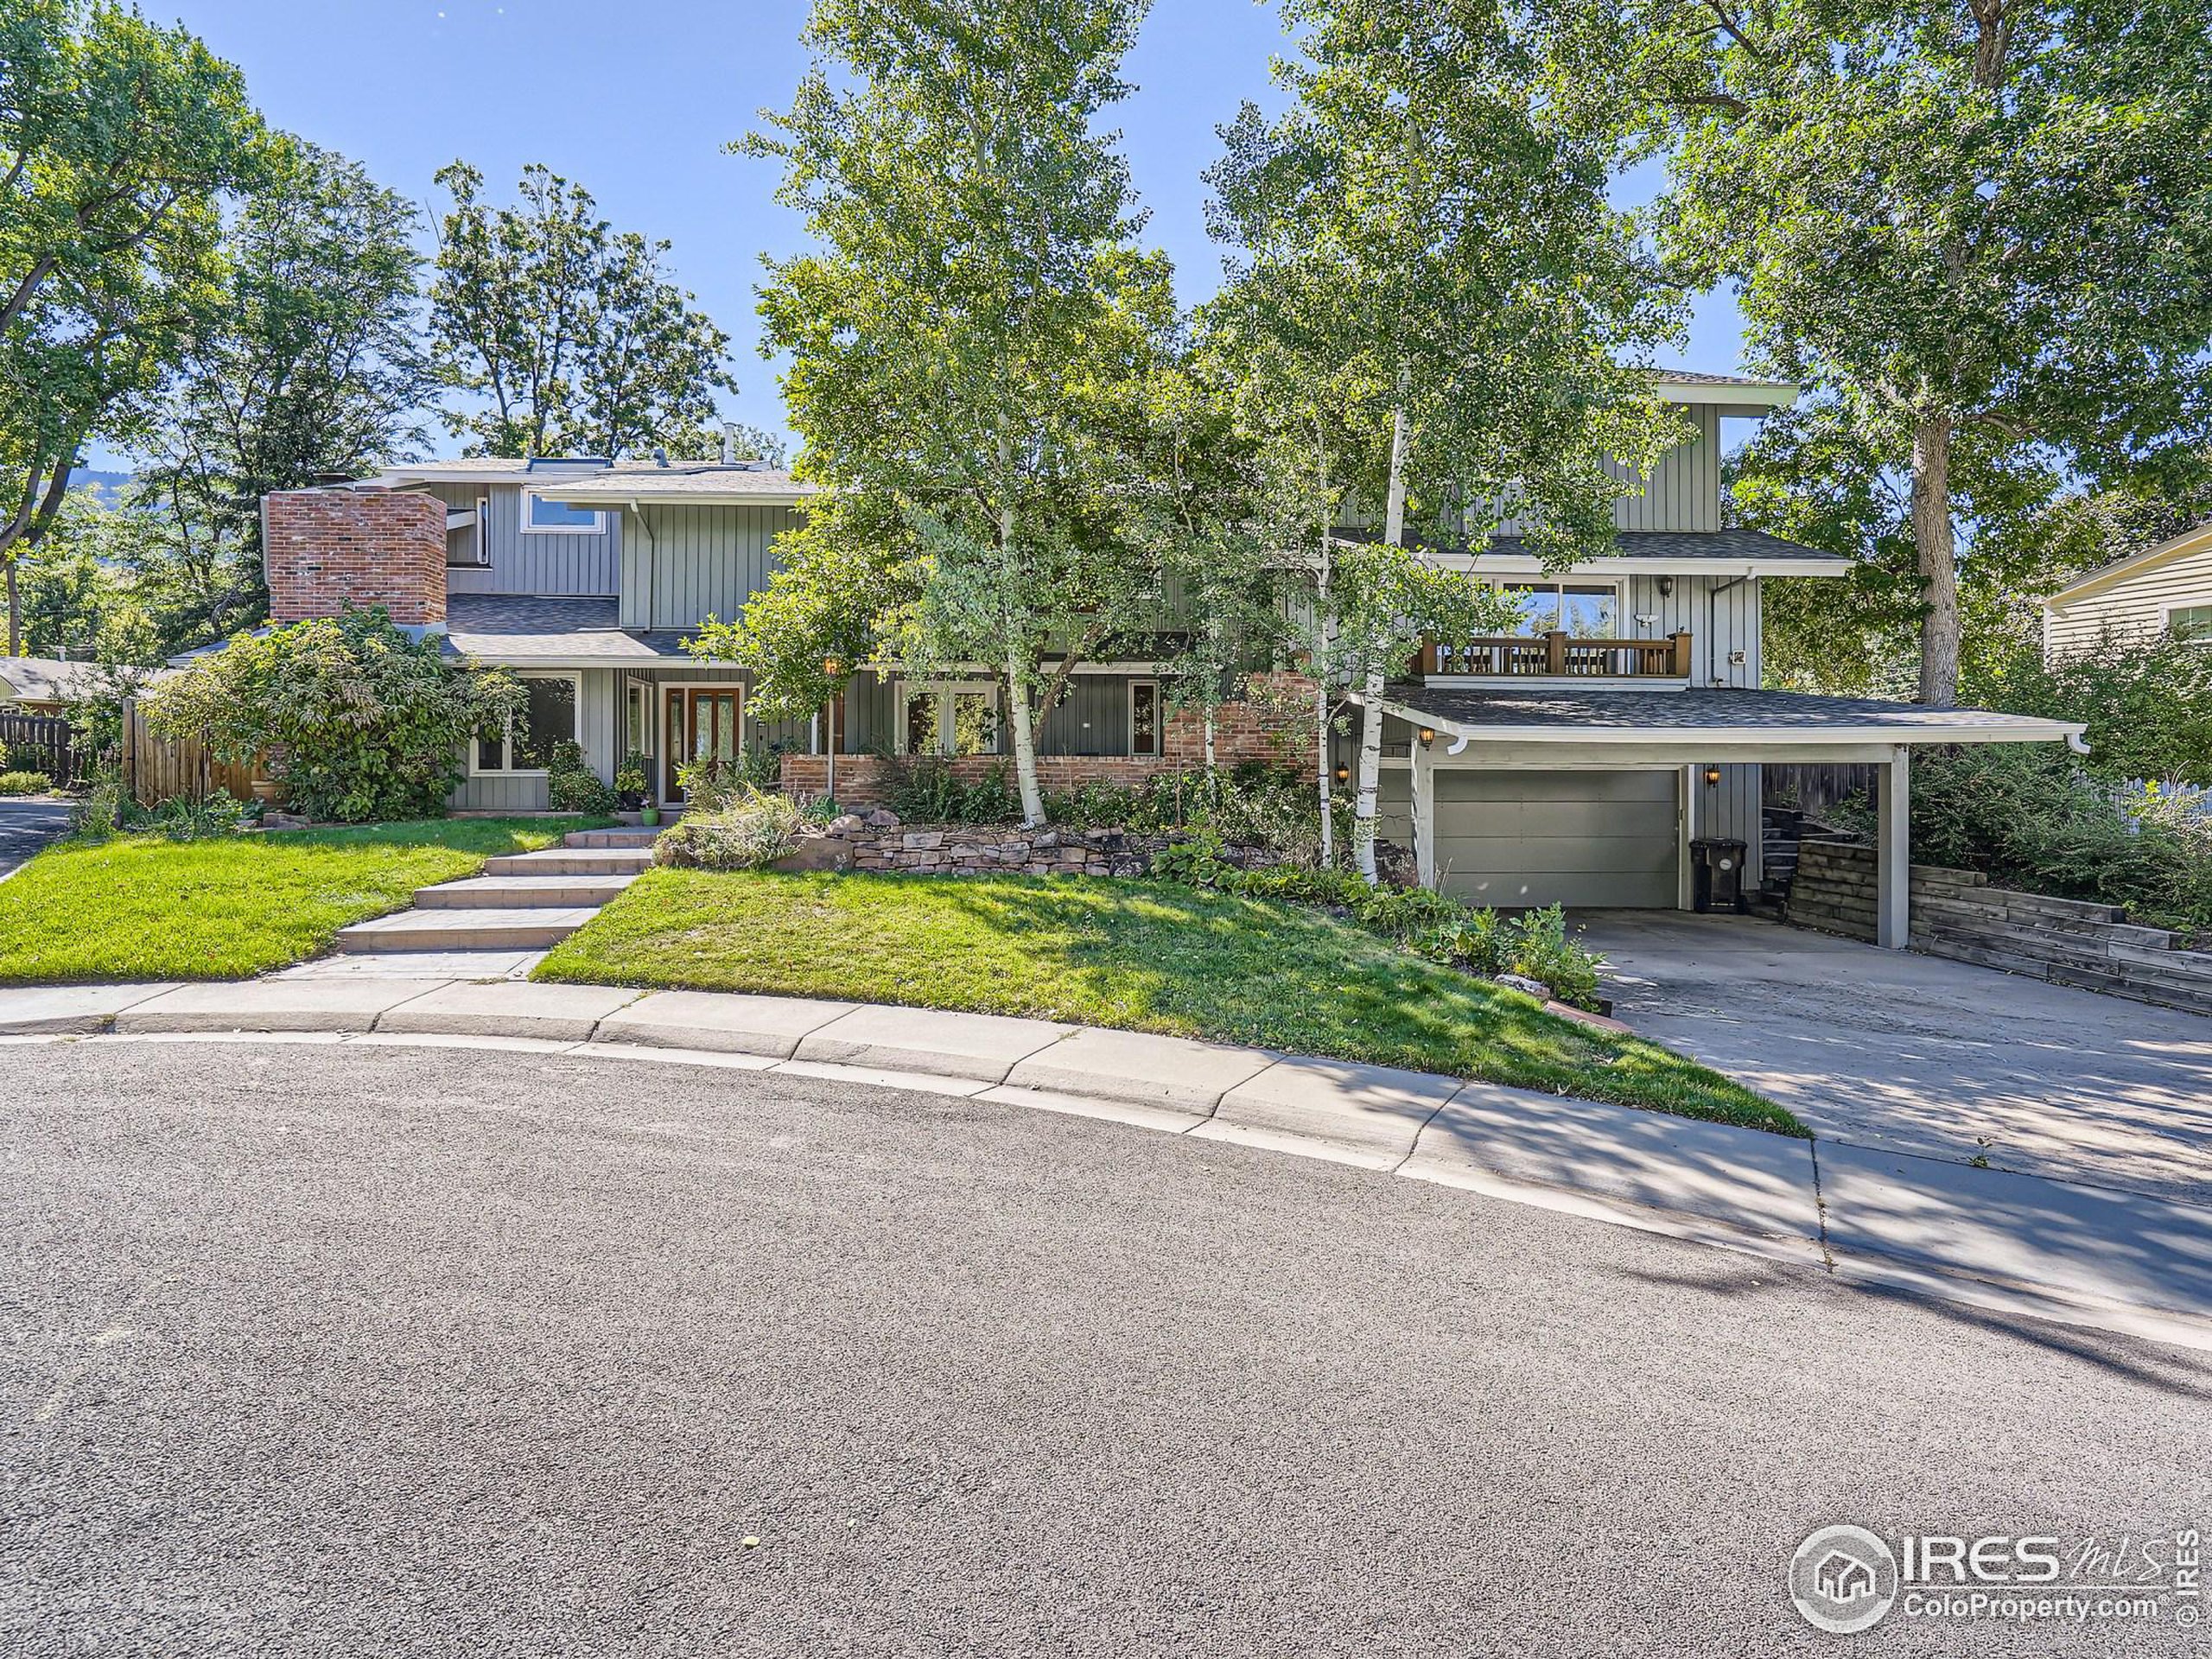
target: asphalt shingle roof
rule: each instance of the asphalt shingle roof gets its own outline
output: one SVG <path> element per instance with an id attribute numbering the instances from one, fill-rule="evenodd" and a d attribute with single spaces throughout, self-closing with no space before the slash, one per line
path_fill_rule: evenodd
<path id="1" fill-rule="evenodd" d="M 1945 733 L 1996 732 L 2049 735 L 2065 724 L 1968 708 L 1944 709 L 1875 699 L 1827 696 L 1776 690 L 1718 688 L 1667 690 L 1580 690 L 1547 687 L 1522 690 L 1460 689 L 1402 682 L 1386 689 L 1387 701 L 1458 727 L 1553 732 L 1609 731 L 1636 733 L 1748 730 L 1782 733 L 1875 729 L 1940 741 Z"/>

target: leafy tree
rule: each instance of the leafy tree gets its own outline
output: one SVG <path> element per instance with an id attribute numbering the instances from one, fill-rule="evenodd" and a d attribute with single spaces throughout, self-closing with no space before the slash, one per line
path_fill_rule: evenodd
<path id="1" fill-rule="evenodd" d="M 880 643 L 895 633 L 901 608 L 917 599 L 919 569 L 912 543 L 893 515 L 874 511 L 876 497 L 834 496 L 817 501 L 802 524 L 777 539 L 778 567 L 770 573 L 767 586 L 751 595 L 741 617 L 727 622 L 710 614 L 684 645 L 702 661 L 738 664 L 750 674 L 750 706 L 756 717 L 770 721 L 807 719 L 823 710 L 844 690 L 856 666 L 875 658 Z M 834 797 L 837 731 L 829 736 L 829 792 Z"/>
<path id="2" fill-rule="evenodd" d="M 483 175 L 458 161 L 435 175 L 454 202 L 442 221 L 431 301 L 432 345 L 447 384 L 485 405 L 448 412 L 448 426 L 477 454 L 512 457 L 571 454 L 620 457 L 658 446 L 679 454 L 713 454 L 716 391 L 737 390 L 727 370 L 728 338 L 667 274 L 671 243 L 613 231 L 587 190 L 539 164 L 523 168 L 517 207 L 492 207 L 482 201 Z"/>
<path id="3" fill-rule="evenodd" d="M 403 195 L 377 185 L 357 163 L 308 143 L 276 145 L 266 180 L 234 213 L 225 243 L 229 268 L 224 303 L 204 316 L 188 340 L 179 375 L 144 420 L 137 496 L 149 509 L 146 541 L 135 557 L 161 607 L 163 637 L 170 649 L 197 644 L 259 619 L 266 606 L 261 561 L 259 500 L 270 492 L 307 486 L 325 474 L 358 475 L 406 456 L 423 435 L 418 410 L 432 387 L 417 336 L 416 210 Z"/>
<path id="4" fill-rule="evenodd" d="M 256 184 L 266 147 L 238 73 L 181 28 L 162 29 L 124 7 L 72 0 L 17 0 L 0 11 L 0 566 L 5 566 L 10 652 L 20 647 L 18 562 L 48 533 L 62 508 L 81 448 L 93 437 L 118 437 L 120 412 L 158 384 L 219 290 L 217 197 Z"/>
<path id="5" fill-rule="evenodd" d="M 2197 0 L 1775 0 L 1743 9 L 1716 0 L 1554 0 L 1554 90 L 1562 101 L 1671 154 L 1671 187 L 1659 213 L 1663 245 L 1694 280 L 1737 282 L 1754 357 L 1764 369 L 1813 384 L 1882 468 L 1904 475 L 1921 613 L 1918 697 L 1939 706 L 1955 700 L 1962 632 L 1959 572 L 1986 545 L 1959 546 L 1960 483 L 2053 465 L 2088 480 L 2195 461 L 2207 436 L 2202 353 L 2212 328 L 2212 37 Z"/>
<path id="6" fill-rule="evenodd" d="M 785 164 L 780 200 L 804 213 L 818 251 L 772 264 L 763 296 L 764 351 L 791 354 L 785 389 L 807 473 L 859 506 L 842 524 L 889 520 L 914 550 L 915 596 L 877 647 L 917 672 L 986 662 L 1001 672 L 1024 818 L 1044 821 L 1035 758 L 1035 723 L 1080 658 L 1133 621 L 1157 579 L 1121 533 L 1122 495 L 1153 350 L 1174 311 L 1164 261 L 1132 254 L 1127 168 L 1094 120 L 1126 92 L 1118 70 L 1145 10 L 1143 0 L 950 0 L 921 10 L 888 0 L 817 0 L 804 36 L 816 60 L 791 107 L 741 147 Z"/>
<path id="7" fill-rule="evenodd" d="M 94 487 L 71 491 L 40 546 L 40 558 L 28 564 L 20 584 L 23 652 L 28 655 L 93 660 L 110 664 L 153 666 L 162 659 L 161 638 L 130 570 L 130 558 L 143 532 L 143 515 L 113 505 Z"/>
<path id="8" fill-rule="evenodd" d="M 1343 459 L 1357 499 L 1382 510 L 1381 543 L 1395 554 L 1360 553 L 1356 580 L 1325 582 L 1337 652 L 1363 692 L 1354 848 L 1357 867 L 1372 880 L 1384 682 L 1434 618 L 1391 613 L 1392 605 L 1447 596 L 1406 544 L 1409 522 L 1478 539 L 1510 514 L 1529 520 L 1531 539 L 1557 563 L 1611 545 L 1612 503 L 1626 488 L 1605 465 L 1617 459 L 1646 472 L 1678 430 L 1640 373 L 1619 360 L 1647 350 L 1672 327 L 1671 300 L 1621 217 L 1607 207 L 1608 145 L 1552 124 L 1529 89 L 1535 67 L 1531 41 L 1504 10 L 1451 0 L 1284 0 L 1304 56 L 1276 64 L 1278 80 L 1297 101 L 1273 123 L 1249 105 L 1225 132 L 1229 155 L 1208 175 L 1219 197 L 1217 224 L 1248 252 L 1249 297 L 1266 326 L 1283 330 L 1290 347 L 1268 361 L 1319 377 L 1351 444 Z M 1472 593 L 1446 606 L 1461 614 L 1484 609 Z"/>
<path id="9" fill-rule="evenodd" d="M 1214 772 L 1217 714 L 1241 687 L 1240 671 L 1274 657 L 1285 638 L 1285 569 L 1255 500 L 1257 447 L 1237 421 L 1234 365 L 1178 326 L 1145 390 L 1146 442 L 1141 466 L 1131 480 L 1138 494 L 1128 531 L 1160 569 L 1160 609 L 1182 643 L 1161 662 L 1160 689 L 1168 709 L 1197 713 L 1202 720 L 1205 769 Z M 1138 642 L 1130 654 L 1158 658 L 1158 646 Z"/>
<path id="10" fill-rule="evenodd" d="M 283 781 L 289 804 L 312 817 L 349 823 L 439 817 L 464 767 L 464 745 L 482 729 L 495 728 L 520 714 L 523 686 L 504 671 L 465 670 L 447 661 L 435 638 L 417 639 L 393 625 L 384 609 L 348 610 L 337 617 L 307 620 L 257 637 L 243 633 L 155 689 L 144 703 L 148 726 L 157 736 L 196 739 L 219 758 L 238 763 L 265 753 Z"/>

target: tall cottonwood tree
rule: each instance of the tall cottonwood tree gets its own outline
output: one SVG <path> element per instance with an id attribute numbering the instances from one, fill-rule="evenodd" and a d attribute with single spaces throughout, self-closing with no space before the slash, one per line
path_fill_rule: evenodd
<path id="1" fill-rule="evenodd" d="M 1118 523 L 1151 355 L 1174 309 L 1165 262 L 1135 253 L 1127 170 L 1096 119 L 1128 91 L 1118 71 L 1147 8 L 1144 0 L 944 0 L 924 9 L 891 0 L 816 0 L 804 37 L 815 59 L 792 105 L 740 147 L 784 163 L 780 200 L 804 213 L 817 251 L 771 264 L 762 297 L 765 352 L 790 353 L 785 390 L 805 472 L 854 505 L 846 522 L 891 521 L 912 550 L 913 595 L 878 649 L 917 672 L 985 664 L 1004 679 L 1006 719 L 1026 821 L 1044 821 L 1035 753 L 1036 725 L 1081 657 L 1132 621 L 1157 584 Z"/>
<path id="2" fill-rule="evenodd" d="M 69 0 L 16 0 L 0 9 L 0 567 L 5 567 L 10 652 L 19 645 L 18 563 L 55 523 L 82 448 L 91 439 L 121 439 L 136 400 L 160 385 L 194 326 L 219 299 L 219 197 L 257 184 L 265 154 L 264 137 L 238 73 L 182 28 L 162 29 L 125 7 Z"/>
<path id="3" fill-rule="evenodd" d="M 728 339 L 667 272 L 671 244 L 613 230 L 587 189 L 537 164 L 523 168 L 516 207 L 494 207 L 483 200 L 483 175 L 458 161 L 435 175 L 453 203 L 440 222 L 430 313 L 433 352 L 448 385 L 470 401 L 447 412 L 448 427 L 475 454 L 510 457 L 582 454 L 617 458 L 659 446 L 678 454 L 705 455 L 715 448 L 716 392 L 738 390 L 728 370 Z"/>
<path id="4" fill-rule="evenodd" d="M 1835 399 L 1861 444 L 1905 480 L 1920 592 L 1919 699 L 1940 706 L 1955 700 L 1961 645 L 1957 474 L 1963 444 L 1984 477 L 2053 457 L 2066 471 L 2090 477 L 2158 463 L 2164 450 L 2201 447 L 2208 435 L 2203 353 L 2212 330 L 2212 39 L 2200 0 L 1546 0 L 1560 103 L 1670 155 L 1671 184 L 1658 213 L 1664 245 L 1694 281 L 1735 281 L 1760 366 L 1811 384 Z"/>
<path id="5" fill-rule="evenodd" d="M 1273 122 L 1249 105 L 1225 132 L 1229 155 L 1208 175 L 1217 194 L 1217 226 L 1246 251 L 1248 309 L 1284 340 L 1269 363 L 1319 377 L 1319 397 L 1351 440 L 1343 480 L 1370 512 L 1380 506 L 1382 553 L 1333 556 L 1322 584 L 1340 657 L 1363 693 L 1353 849 L 1357 868 L 1372 880 L 1384 682 L 1430 624 L 1414 602 L 1471 615 L 1484 612 L 1483 598 L 1436 581 L 1408 547 L 1408 528 L 1481 538 L 1510 512 L 1531 522 L 1530 540 L 1558 562 L 1610 545 L 1612 504 L 1624 487 L 1605 466 L 1615 459 L 1646 471 L 1676 430 L 1633 364 L 1672 327 L 1671 299 L 1621 216 L 1606 205 L 1610 148 L 1551 121 L 1529 89 L 1537 60 L 1516 13 L 1464 0 L 1284 0 L 1301 55 L 1277 62 L 1277 79 L 1296 102 Z M 1319 498 L 1342 486 L 1317 473 Z"/>
<path id="6" fill-rule="evenodd" d="M 131 560 L 171 650 L 225 634 L 258 619 L 264 604 L 258 501 L 270 492 L 306 486 L 325 474 L 357 474 L 405 457 L 423 438 L 423 406 L 433 386 L 419 340 L 417 211 L 404 196 L 378 185 L 358 163 L 313 145 L 289 139 L 273 146 L 266 178 L 227 218 L 224 296 L 192 328 L 174 379 L 147 412 L 133 450 L 141 460 L 134 491 L 148 531 Z"/>

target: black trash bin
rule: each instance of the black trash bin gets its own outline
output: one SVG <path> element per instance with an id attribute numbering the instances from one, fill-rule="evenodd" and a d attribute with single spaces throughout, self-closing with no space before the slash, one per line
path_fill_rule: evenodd
<path id="1" fill-rule="evenodd" d="M 1691 842 L 1694 872 L 1694 909 L 1701 914 L 1720 909 L 1745 914 L 1749 907 L 1744 877 L 1746 846 L 1742 840 L 1729 838 L 1697 838 Z"/>

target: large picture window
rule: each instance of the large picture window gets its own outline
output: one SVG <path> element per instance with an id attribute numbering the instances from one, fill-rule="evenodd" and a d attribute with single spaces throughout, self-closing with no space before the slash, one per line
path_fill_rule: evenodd
<path id="1" fill-rule="evenodd" d="M 534 773 L 546 771 L 556 743 L 579 741 L 579 681 L 575 676 L 522 676 L 528 698 L 523 710 L 506 728 L 480 733 L 473 749 L 473 770 L 478 773 Z"/>
<path id="2" fill-rule="evenodd" d="M 1502 590 L 1517 603 L 1522 613 L 1515 632 L 1531 637 L 1558 630 L 1577 639 L 1618 639 L 1621 612 L 1618 588 L 1611 585 L 1590 583 L 1505 583 Z"/>

